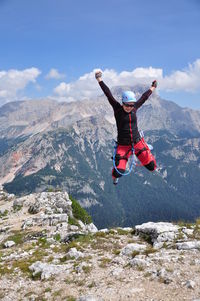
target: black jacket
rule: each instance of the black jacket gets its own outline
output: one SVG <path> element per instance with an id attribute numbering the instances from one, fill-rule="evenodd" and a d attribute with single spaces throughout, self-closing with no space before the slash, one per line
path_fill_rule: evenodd
<path id="1" fill-rule="evenodd" d="M 137 142 L 137 141 L 140 137 L 140 136 L 137 125 L 137 118 L 136 113 L 137 109 L 143 105 L 143 104 L 153 92 L 150 89 L 145 92 L 140 98 L 139 100 L 134 103 L 134 107 L 132 111 L 129 113 L 125 112 L 122 106 L 113 96 L 110 90 L 103 81 L 100 81 L 99 84 L 107 98 L 112 107 L 113 107 L 115 119 L 116 119 L 117 129 L 118 133 L 117 142 L 122 145 L 129 145 Z"/>

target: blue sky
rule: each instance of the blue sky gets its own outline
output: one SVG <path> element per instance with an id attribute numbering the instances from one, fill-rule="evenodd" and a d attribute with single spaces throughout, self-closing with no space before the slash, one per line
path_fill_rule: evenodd
<path id="1" fill-rule="evenodd" d="M 91 97 L 100 92 L 93 77 L 94 69 L 101 68 L 105 73 L 104 81 L 110 85 L 126 84 L 141 82 L 150 83 L 155 76 L 160 84 L 158 93 L 163 97 L 175 101 L 180 105 L 200 109 L 200 0 L 153 0 L 103 0 L 99 1 L 93 0 L 0 0 L 0 104 L 17 99 L 49 97 L 67 101 L 87 97 Z"/>

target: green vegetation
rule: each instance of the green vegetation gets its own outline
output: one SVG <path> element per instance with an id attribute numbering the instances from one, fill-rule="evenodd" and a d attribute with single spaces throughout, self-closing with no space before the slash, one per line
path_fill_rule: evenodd
<path id="1" fill-rule="evenodd" d="M 16 245 L 22 244 L 24 242 L 24 238 L 27 233 L 26 232 L 18 231 L 13 231 L 13 234 L 6 238 L 7 239 L 2 242 L 2 248 L 4 244 L 7 241 L 14 241 Z"/>
<path id="2" fill-rule="evenodd" d="M 72 201 L 72 210 L 74 218 L 75 218 L 82 221 L 84 224 L 88 224 L 92 223 L 92 219 L 90 215 L 88 214 L 86 210 L 82 208 L 78 202 L 70 196 L 70 200 Z"/>
<path id="3" fill-rule="evenodd" d="M 146 248 L 143 252 L 142 254 L 146 255 L 147 256 L 150 254 L 156 253 L 157 251 L 157 250 L 150 246 L 151 247 Z"/>
<path id="4" fill-rule="evenodd" d="M 133 251 L 131 255 L 132 259 L 133 258 L 140 254 L 140 252 L 138 251 Z"/>
<path id="5" fill-rule="evenodd" d="M 13 208 L 14 212 L 20 211 L 23 207 L 23 205 L 15 205 Z"/>
<path id="6" fill-rule="evenodd" d="M 70 297 L 67 297 L 66 301 L 76 301 L 76 298 L 72 296 L 68 296 Z"/>
<path id="7" fill-rule="evenodd" d="M 192 223 L 188 223 L 184 221 L 179 221 L 178 220 L 177 225 L 181 227 L 185 227 L 189 229 L 191 229 L 193 224 Z"/>
<path id="8" fill-rule="evenodd" d="M 101 264 L 100 262 L 99 267 L 104 268 L 108 267 L 110 263 L 112 260 L 109 258 L 103 257 L 105 258 L 101 258 L 100 260 Z"/>
<path id="9" fill-rule="evenodd" d="M 117 228 L 117 231 L 118 235 L 129 235 L 130 233 L 131 232 L 120 228 Z"/>
<path id="10" fill-rule="evenodd" d="M 91 272 L 92 268 L 91 266 L 83 266 L 82 268 L 85 274 L 86 273 L 87 274 Z"/>
<path id="11" fill-rule="evenodd" d="M 59 241 L 57 242 L 61 241 L 61 237 L 59 233 L 58 233 L 53 236 L 54 240 Z"/>
<path id="12" fill-rule="evenodd" d="M 114 249 L 113 252 L 114 255 L 119 255 L 120 254 L 120 250 L 118 249 Z"/>
<path id="13" fill-rule="evenodd" d="M 96 286 L 96 284 L 93 280 L 88 286 L 88 288 L 92 288 Z"/>
<path id="14" fill-rule="evenodd" d="M 70 216 L 69 216 L 68 220 L 68 224 L 73 225 L 80 227 L 78 220 Z"/>
<path id="15" fill-rule="evenodd" d="M 152 243 L 151 236 L 145 233 L 140 233 L 140 237 L 148 243 L 152 245 Z"/>
<path id="16" fill-rule="evenodd" d="M 7 216 L 9 211 L 7 210 L 5 210 L 5 211 L 1 213 L 0 211 L 0 218 L 5 217 Z"/>

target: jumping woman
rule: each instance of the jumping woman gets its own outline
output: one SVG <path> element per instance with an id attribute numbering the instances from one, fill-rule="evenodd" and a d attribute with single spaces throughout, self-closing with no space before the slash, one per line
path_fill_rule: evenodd
<path id="1" fill-rule="evenodd" d="M 146 167 L 148 170 L 153 171 L 156 169 L 156 161 L 143 137 L 142 138 L 138 130 L 136 111 L 140 108 L 153 92 L 157 86 L 157 80 L 153 81 L 150 89 L 145 92 L 137 101 L 135 95 L 132 91 L 124 91 L 122 94 L 122 105 L 114 98 L 110 90 L 102 80 L 102 71 L 95 71 L 95 77 L 113 109 L 116 122 L 118 135 L 117 138 L 117 147 L 115 159 L 115 164 L 117 169 L 113 168 L 112 172 L 113 184 L 117 184 L 119 179 L 125 172 L 128 159 L 132 154 L 132 149 L 134 149 L 135 154 L 140 161 L 142 165 Z"/>

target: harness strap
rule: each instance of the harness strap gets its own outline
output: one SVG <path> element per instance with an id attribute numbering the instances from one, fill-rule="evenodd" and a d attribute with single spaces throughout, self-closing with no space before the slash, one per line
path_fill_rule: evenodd
<path id="1" fill-rule="evenodd" d="M 116 154 L 117 148 L 118 143 L 115 144 L 117 145 L 113 148 L 115 148 L 114 155 L 112 158 L 114 167 L 118 174 L 122 175 L 120 176 L 125 176 L 130 174 L 132 170 L 134 163 L 135 165 L 134 156 L 134 148 L 132 144 L 132 148 L 131 148 L 126 152 L 124 156 L 120 156 L 120 154 Z M 121 160 L 123 159 L 127 161 L 128 161 L 127 155 L 131 150 L 133 155 L 131 164 L 130 169 L 127 173 L 121 173 L 118 169 L 116 165 L 115 159 Z"/>
<path id="2" fill-rule="evenodd" d="M 147 150 L 147 148 L 145 147 L 141 149 L 136 155 L 138 158 L 139 156 L 142 152 L 143 152 Z"/>

